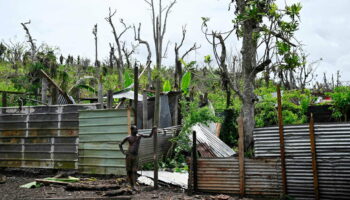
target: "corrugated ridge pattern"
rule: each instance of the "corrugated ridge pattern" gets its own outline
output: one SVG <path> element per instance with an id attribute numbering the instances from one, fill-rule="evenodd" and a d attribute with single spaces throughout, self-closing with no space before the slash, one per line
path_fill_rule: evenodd
<path id="1" fill-rule="evenodd" d="M 317 157 L 319 186 L 321 199 L 350 199 L 350 123 L 335 123 L 333 124 L 315 124 L 315 140 Z M 288 188 L 288 194 L 297 199 L 314 199 L 313 179 L 309 129 L 309 125 L 300 125 L 296 126 L 285 126 L 284 131 L 286 160 L 287 182 Z M 279 138 L 278 127 L 268 127 L 264 128 L 256 128 L 254 132 L 255 152 L 255 157 L 279 157 Z"/>
<path id="2" fill-rule="evenodd" d="M 77 154 L 78 136 L 78 110 L 85 109 L 97 109 L 94 103 L 89 105 L 71 105 L 49 106 L 38 106 L 24 107 L 20 110 L 13 107 L 1 108 L 0 119 L 0 167 L 38 168 L 59 169 L 77 169 L 77 164 L 78 158 Z"/>
<path id="3" fill-rule="evenodd" d="M 240 194 L 240 186 L 239 165 L 238 158 L 234 157 L 228 158 L 199 158 L 197 171 L 198 175 L 198 190 L 204 192 Z M 245 193 L 248 195 L 254 195 L 277 196 L 281 194 L 280 171 L 280 167 L 278 159 L 251 159 L 245 158 Z"/>

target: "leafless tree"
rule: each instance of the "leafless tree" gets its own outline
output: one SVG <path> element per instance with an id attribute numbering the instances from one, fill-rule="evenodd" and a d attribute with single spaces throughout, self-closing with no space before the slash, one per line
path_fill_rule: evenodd
<path id="1" fill-rule="evenodd" d="M 177 43 L 175 43 L 175 49 L 174 47 L 175 53 L 175 65 L 174 84 L 174 88 L 178 90 L 181 88 L 181 83 L 183 71 L 182 68 L 182 64 L 181 60 L 185 60 L 183 59 L 192 51 L 194 51 L 200 48 L 196 43 L 190 48 L 181 56 L 179 54 L 180 49 L 183 45 L 186 37 L 186 31 L 187 33 L 186 26 L 183 26 L 182 29 L 182 38 L 179 44 Z"/>
<path id="2" fill-rule="evenodd" d="M 28 41 L 26 41 L 30 44 L 31 50 L 31 58 L 33 62 L 35 59 L 36 49 L 35 40 L 33 39 L 27 26 L 28 25 L 32 22 L 31 21 L 30 19 L 28 22 L 21 23 L 22 26 L 26 33 L 26 35 L 28 39 Z"/>
<path id="3" fill-rule="evenodd" d="M 109 15 L 105 19 L 110 25 L 112 29 L 113 37 L 114 35 L 115 42 L 117 46 L 118 57 L 116 57 L 116 62 L 119 78 L 119 84 L 122 89 L 124 87 L 123 78 L 123 68 L 124 66 L 122 49 L 121 38 L 126 32 L 128 30 L 132 27 L 131 26 L 127 26 L 124 22 L 123 19 L 120 19 L 120 23 L 122 24 L 123 28 L 121 32 L 119 33 L 118 34 L 112 18 L 116 14 L 116 10 L 113 11 L 113 13 L 110 7 L 109 9 Z"/>
<path id="4" fill-rule="evenodd" d="M 134 30 L 134 39 L 140 43 L 138 44 L 142 44 L 146 46 L 148 54 L 146 64 L 147 73 L 149 88 L 152 88 L 152 82 L 151 67 L 152 59 L 151 61 L 152 55 L 152 54 L 150 46 L 148 42 L 140 38 L 141 30 L 141 24 L 140 22 L 137 31 L 135 25 L 133 26 Z"/>
<path id="5" fill-rule="evenodd" d="M 129 69 L 131 66 L 131 61 L 130 63 L 131 55 L 134 54 L 137 47 L 138 46 L 134 46 L 132 43 L 131 46 L 132 47 L 130 51 L 128 49 L 126 46 L 126 42 L 122 42 L 122 50 L 124 54 L 126 63 L 126 65 Z"/>
<path id="6" fill-rule="evenodd" d="M 99 65 L 98 64 L 98 39 L 97 34 L 98 28 L 97 24 L 95 24 L 92 32 L 94 36 L 95 44 L 95 66 Z"/>
<path id="7" fill-rule="evenodd" d="M 103 108 L 103 90 L 102 75 L 102 71 L 99 60 L 98 59 L 98 46 L 97 39 L 98 41 L 97 30 L 97 24 L 95 24 L 92 32 L 94 36 L 95 44 L 95 67 L 97 67 L 96 71 L 98 79 L 98 102 Z"/>
<path id="8" fill-rule="evenodd" d="M 155 5 L 154 0 L 145 0 L 146 3 L 150 6 L 152 13 L 152 17 L 153 37 L 155 46 L 156 58 L 156 63 L 157 73 L 158 71 L 156 78 L 156 89 L 155 106 L 154 119 L 153 124 L 158 127 L 159 126 L 160 108 L 159 99 L 160 101 L 160 75 L 158 74 L 160 70 L 162 63 L 162 59 L 164 55 L 163 49 L 163 45 L 164 37 L 166 32 L 168 16 L 172 8 L 175 4 L 176 0 L 171 1 L 167 6 L 163 7 L 162 0 L 158 0 L 158 5 Z"/>
<path id="9" fill-rule="evenodd" d="M 114 65 L 115 55 L 115 51 L 114 44 L 113 46 L 110 42 L 109 44 L 110 48 L 109 57 L 109 65 L 110 69 L 113 69 Z"/>

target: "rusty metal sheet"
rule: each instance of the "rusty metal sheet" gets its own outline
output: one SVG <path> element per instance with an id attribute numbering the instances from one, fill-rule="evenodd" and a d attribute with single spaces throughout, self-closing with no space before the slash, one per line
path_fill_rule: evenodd
<path id="1" fill-rule="evenodd" d="M 78 158 L 77 152 L 78 120 L 78 110 L 83 109 L 96 109 L 98 105 L 90 104 L 88 105 L 74 105 L 68 106 L 64 105 L 56 106 L 37 106 L 25 107 L 21 110 L 15 107 L 9 108 L 0 108 L 0 167 L 43 168 L 76 169 Z M 7 113 L 2 113 L 4 109 Z"/>
<path id="2" fill-rule="evenodd" d="M 350 199 L 350 123 L 323 123 L 323 124 L 314 124 L 316 156 L 318 172 L 320 199 Z M 288 194 L 296 199 L 315 199 L 314 188 L 310 142 L 309 129 L 309 125 L 298 125 L 294 126 L 284 126 L 285 141 L 288 190 Z M 258 157 L 279 157 L 278 127 L 266 127 L 264 128 L 257 128 L 254 130 L 255 154 Z"/>
<path id="3" fill-rule="evenodd" d="M 240 193 L 239 184 L 240 183 L 238 158 L 232 157 L 228 158 L 198 158 L 198 189 L 203 192 L 230 193 L 238 195 Z M 281 171 L 278 159 L 245 159 L 245 178 L 246 176 L 245 185 L 245 193 L 249 195 L 256 195 L 279 196 L 282 190 L 281 187 L 280 175 Z"/>

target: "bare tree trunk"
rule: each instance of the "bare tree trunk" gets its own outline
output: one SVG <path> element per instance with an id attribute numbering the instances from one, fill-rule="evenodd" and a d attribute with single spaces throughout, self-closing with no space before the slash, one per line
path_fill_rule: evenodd
<path id="1" fill-rule="evenodd" d="M 101 109 L 103 109 L 103 87 L 102 80 L 102 76 L 100 76 L 98 82 L 98 103 L 101 104 Z"/>
<path id="2" fill-rule="evenodd" d="M 243 23 L 242 29 L 243 27 L 243 42 L 241 51 L 242 55 L 242 62 L 243 78 L 244 82 L 242 96 L 243 94 L 243 104 L 242 108 L 243 116 L 244 123 L 245 149 L 247 149 L 252 145 L 253 141 L 253 131 L 255 126 L 255 122 L 254 115 L 255 117 L 254 108 L 255 95 L 254 92 L 254 83 L 256 75 L 254 71 L 256 67 L 256 56 L 257 44 L 253 37 L 254 31 L 254 27 L 257 27 L 256 21 L 252 20 L 248 20 Z M 242 7 L 240 7 L 241 13 L 244 13 L 245 5 L 238 5 Z"/>
<path id="3" fill-rule="evenodd" d="M 139 23 L 139 26 L 137 32 L 135 26 L 133 27 L 134 29 L 134 39 L 140 43 L 140 44 L 144 44 L 146 46 L 148 53 L 146 65 L 147 70 L 148 84 L 148 88 L 151 89 L 152 87 L 152 82 L 151 65 L 152 61 L 151 60 L 152 54 L 150 46 L 148 42 L 144 40 L 142 40 L 140 36 L 141 32 L 141 23 Z"/>
<path id="4" fill-rule="evenodd" d="M 28 42 L 30 43 L 31 49 L 31 58 L 33 62 L 35 59 L 36 50 L 36 46 L 32 37 L 29 30 L 26 25 L 30 24 L 31 23 L 30 19 L 28 22 L 22 23 L 20 24 L 24 27 L 23 28 L 26 32 L 26 34 L 28 38 Z"/>
<path id="5" fill-rule="evenodd" d="M 43 77 L 42 80 L 42 86 L 41 95 L 42 95 L 41 99 L 42 103 L 45 103 L 43 104 L 47 103 L 48 99 L 47 99 L 48 83 L 47 79 Z"/>
<path id="6" fill-rule="evenodd" d="M 114 10 L 113 14 L 110 8 L 109 11 L 109 15 L 105 19 L 110 25 L 111 26 L 113 35 L 117 46 L 118 58 L 116 58 L 116 61 L 119 78 L 119 84 L 121 88 L 124 88 L 123 75 L 124 65 L 123 60 L 122 49 L 120 40 L 123 34 L 130 28 L 132 27 L 126 25 L 121 18 L 120 22 L 124 27 L 123 31 L 118 34 L 112 20 L 113 16 L 117 13 Z"/>
<path id="7" fill-rule="evenodd" d="M 93 31 L 93 33 L 95 37 L 94 40 L 95 38 L 95 66 L 99 65 L 98 64 L 98 47 L 97 32 L 97 24 L 95 24 Z"/>

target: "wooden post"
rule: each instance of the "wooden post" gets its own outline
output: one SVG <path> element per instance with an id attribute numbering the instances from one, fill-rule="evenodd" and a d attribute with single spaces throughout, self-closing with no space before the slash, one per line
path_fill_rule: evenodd
<path id="1" fill-rule="evenodd" d="M 192 158 L 193 174 L 193 192 L 196 192 L 198 188 L 197 173 L 197 145 L 196 141 L 197 143 L 196 131 L 193 131 L 193 135 L 192 142 L 193 140 L 192 153 Z"/>
<path id="2" fill-rule="evenodd" d="M 6 92 L 2 92 L 2 107 L 7 107 L 7 93 Z M 4 108 L 3 110 L 2 108 L 2 113 L 5 114 L 6 112 L 6 108 Z"/>
<path id="3" fill-rule="evenodd" d="M 179 97 L 176 93 L 174 107 L 173 122 L 173 126 L 177 126 L 178 124 L 178 103 Z"/>
<path id="4" fill-rule="evenodd" d="M 7 107 L 7 93 L 6 92 L 2 92 L 2 107 Z"/>
<path id="5" fill-rule="evenodd" d="M 136 126 L 137 126 L 138 116 L 137 110 L 138 104 L 138 68 L 135 62 L 134 73 L 134 121 Z"/>
<path id="6" fill-rule="evenodd" d="M 245 194 L 245 175 L 244 156 L 244 125 L 243 118 L 244 117 L 240 116 L 237 121 L 238 121 L 238 127 L 239 139 L 238 143 L 239 147 L 239 166 L 240 184 L 240 195 L 242 198 Z"/>
<path id="7" fill-rule="evenodd" d="M 282 109 L 282 105 L 281 94 L 280 85 L 277 86 L 277 91 L 278 109 L 278 122 L 279 128 L 280 146 L 280 154 L 281 162 L 282 180 L 283 194 L 286 195 L 287 193 L 287 184 L 286 171 L 285 158 L 285 154 L 284 135 L 283 124 Z"/>
<path id="8" fill-rule="evenodd" d="M 108 90 L 107 93 L 107 107 L 108 109 L 112 109 L 113 107 L 114 98 L 113 97 L 113 90 Z"/>
<path id="9" fill-rule="evenodd" d="M 157 132 L 159 131 L 155 131 L 155 133 L 153 135 L 153 145 L 154 161 L 154 189 L 158 189 L 158 162 L 157 145 L 157 137 L 158 133 Z"/>
<path id="10" fill-rule="evenodd" d="M 131 122 L 132 124 L 131 119 L 131 112 L 129 106 L 127 109 L 127 116 L 128 130 L 128 135 L 131 135 Z"/>
<path id="11" fill-rule="evenodd" d="M 58 101 L 58 92 L 57 88 L 53 86 L 51 89 L 52 105 L 57 105 Z"/>
<path id="12" fill-rule="evenodd" d="M 143 129 L 147 129 L 148 127 L 148 108 L 147 93 L 145 92 L 143 92 L 143 104 L 142 102 L 143 108 Z"/>
<path id="13" fill-rule="evenodd" d="M 42 97 L 41 98 L 41 102 L 45 104 L 45 102 L 46 104 L 48 100 L 47 98 L 48 82 L 46 78 L 44 77 L 42 77 L 42 86 L 41 93 Z"/>
<path id="14" fill-rule="evenodd" d="M 314 122 L 313 113 L 311 113 L 309 125 L 310 141 L 311 150 L 312 160 L 313 179 L 314 185 L 315 200 L 319 200 L 320 199 L 319 188 L 318 176 L 317 163 L 317 158 L 315 141 L 314 126 Z"/>

